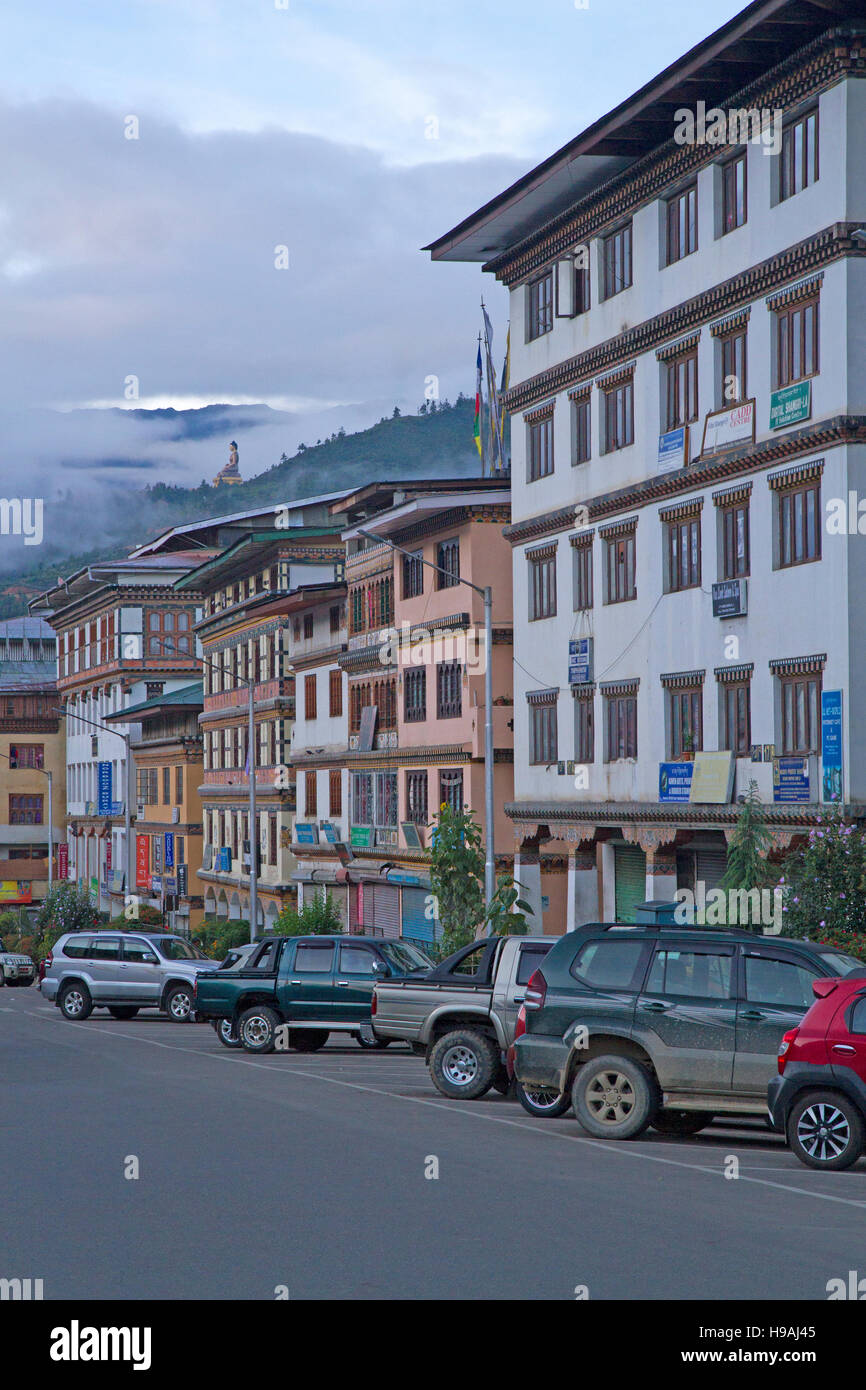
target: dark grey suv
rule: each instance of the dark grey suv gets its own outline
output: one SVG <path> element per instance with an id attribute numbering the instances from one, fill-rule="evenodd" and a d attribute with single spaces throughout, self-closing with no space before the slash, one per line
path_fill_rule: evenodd
<path id="1" fill-rule="evenodd" d="M 562 1113 L 569 1097 L 581 1126 L 596 1137 L 631 1138 L 651 1125 L 664 1133 L 695 1134 L 718 1114 L 766 1115 L 767 1084 L 774 1074 L 781 1035 L 798 1024 L 813 1001 L 812 980 L 866 972 L 863 963 L 832 948 L 807 941 L 735 931 L 596 924 L 565 935 L 554 945 L 527 985 L 525 1000 L 526 1031 L 515 1043 L 514 1072 L 525 1091 L 549 1100 L 549 1114 Z"/>
<path id="2" fill-rule="evenodd" d="M 193 1011 L 193 983 L 198 972 L 218 970 L 219 963 L 206 959 L 185 939 L 163 932 L 133 931 L 70 932 L 59 938 L 46 958 L 45 973 L 39 987 L 45 998 L 56 1003 L 64 1017 L 74 1022 L 88 1018 L 94 1007 L 106 1007 L 115 1019 L 130 1019 L 142 1008 L 158 1008 L 176 1022 L 186 1022 Z"/>

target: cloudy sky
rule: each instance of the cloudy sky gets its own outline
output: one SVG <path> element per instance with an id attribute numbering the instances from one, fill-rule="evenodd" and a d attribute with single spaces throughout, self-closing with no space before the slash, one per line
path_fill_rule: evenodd
<path id="1" fill-rule="evenodd" d="M 474 266 L 432 265 L 420 248 L 575 134 L 739 9 L 737 0 L 551 0 L 437 0 L 88 0 L 9 5 L 2 21 L 5 81 L 0 102 L 0 393 L 7 444 L 30 467 L 51 469 L 133 449 L 163 474 L 197 482 L 208 468 L 143 434 L 132 445 L 110 416 L 88 422 L 44 413 L 78 407 L 262 401 L 291 412 L 281 443 L 267 430 L 241 449 L 245 475 L 260 471 L 298 443 L 345 422 L 350 429 L 370 422 L 397 402 L 415 410 L 429 374 L 438 375 L 445 396 L 472 390 L 479 296 L 484 291 L 502 341 L 506 310 L 504 292 Z M 288 247 L 288 270 L 274 266 L 278 246 Z M 139 400 L 126 399 L 128 379 L 136 378 Z"/>

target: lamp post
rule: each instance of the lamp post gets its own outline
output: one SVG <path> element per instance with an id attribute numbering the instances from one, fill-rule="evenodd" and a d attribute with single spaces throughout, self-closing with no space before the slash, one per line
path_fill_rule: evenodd
<path id="1" fill-rule="evenodd" d="M 458 576 L 456 582 L 464 585 L 482 595 L 484 607 L 485 649 L 485 744 L 484 772 L 485 788 L 485 904 L 489 907 L 495 893 L 494 802 L 493 763 L 492 684 L 492 590 L 490 586 L 480 586 Z M 396 552 L 414 559 L 419 558 L 387 538 L 357 527 L 357 533 L 376 543 L 384 543 Z M 437 564 L 422 558 L 421 563 L 454 580 L 453 574 Z M 487 934 L 492 928 L 488 922 Z"/>

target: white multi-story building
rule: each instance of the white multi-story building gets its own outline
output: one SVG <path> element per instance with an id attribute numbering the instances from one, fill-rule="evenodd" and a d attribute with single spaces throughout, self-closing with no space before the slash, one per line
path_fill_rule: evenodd
<path id="1" fill-rule="evenodd" d="M 431 247 L 435 259 L 481 261 L 509 290 L 511 330 L 512 525 L 515 631 L 515 801 L 509 809 L 520 845 L 516 871 L 549 932 L 589 920 L 630 918 L 642 899 L 670 900 L 677 886 L 717 883 L 741 798 L 755 781 L 780 854 L 836 800 L 853 816 L 866 815 L 866 614 L 861 599 L 866 568 L 866 26 L 862 3 L 756 3 Z"/>

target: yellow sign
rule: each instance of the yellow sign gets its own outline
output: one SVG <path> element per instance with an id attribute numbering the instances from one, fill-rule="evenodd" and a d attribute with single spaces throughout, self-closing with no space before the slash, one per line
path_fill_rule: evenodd
<path id="1" fill-rule="evenodd" d="M 0 902 L 28 903 L 32 901 L 31 883 L 27 881 L 2 880 L 0 884 Z"/>
<path id="2" fill-rule="evenodd" d="M 695 754 L 693 771 L 689 799 L 690 803 L 728 803 L 731 797 L 734 768 L 733 752 L 728 751 L 721 752 L 699 752 Z"/>

